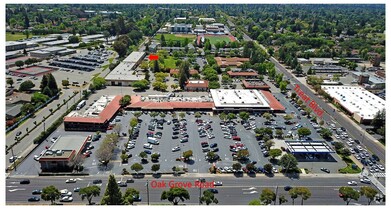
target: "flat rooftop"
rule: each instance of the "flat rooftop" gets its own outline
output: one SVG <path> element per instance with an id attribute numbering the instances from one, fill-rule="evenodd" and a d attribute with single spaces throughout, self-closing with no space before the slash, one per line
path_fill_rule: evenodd
<path id="1" fill-rule="evenodd" d="M 53 46 L 54 45 L 66 44 L 69 43 L 69 40 L 55 40 L 57 41 L 52 41 L 43 43 L 43 45 Z"/>
<path id="2" fill-rule="evenodd" d="M 378 111 L 380 111 L 386 107 L 386 101 L 372 93 L 359 86 L 322 86 L 322 89 L 333 98 L 337 100 L 341 106 L 342 106 L 346 109 L 352 114 L 356 113 L 360 115 L 364 120 L 372 120 Z"/>
<path id="3" fill-rule="evenodd" d="M 146 53 L 144 52 L 132 52 L 129 56 L 124 59 L 123 62 L 137 63 L 139 60 L 143 59 Z"/>
<path id="4" fill-rule="evenodd" d="M 238 90 L 230 89 L 211 89 L 210 92 L 212 96 L 216 108 L 233 107 L 246 107 L 265 108 L 270 107 L 266 99 L 259 91 L 255 90 L 248 90 L 240 89 L 242 90 L 236 89 Z"/>
<path id="5" fill-rule="evenodd" d="M 287 148 L 288 151 L 293 154 L 298 153 L 308 153 L 312 154 L 319 153 L 325 154 L 323 153 L 333 153 L 335 152 L 326 142 L 322 141 L 285 141 Z"/>
<path id="6" fill-rule="evenodd" d="M 57 141 L 52 145 L 40 159 L 40 161 L 62 160 L 67 160 L 71 159 L 71 156 L 78 153 L 82 148 L 85 144 L 87 140 L 86 136 L 75 135 L 71 135 L 69 136 L 63 136 L 58 137 Z M 51 155 L 46 154 L 47 152 L 48 151 L 52 151 Z"/>
<path id="7" fill-rule="evenodd" d="M 65 118 L 64 116 L 64 122 L 70 122 L 91 123 L 104 123 L 114 116 L 113 115 L 117 112 L 117 110 L 120 108 L 119 101 L 122 97 L 120 96 L 109 96 L 103 95 L 105 96 L 100 97 L 97 101 L 84 112 L 78 111 L 73 111 L 69 113 Z"/>
<path id="8" fill-rule="evenodd" d="M 135 65 L 135 63 L 127 63 L 121 62 L 118 66 L 109 73 L 105 78 L 107 80 L 111 80 L 111 81 L 115 80 L 126 81 L 135 81 L 144 79 L 144 74 L 140 74 L 133 70 L 133 68 Z"/>

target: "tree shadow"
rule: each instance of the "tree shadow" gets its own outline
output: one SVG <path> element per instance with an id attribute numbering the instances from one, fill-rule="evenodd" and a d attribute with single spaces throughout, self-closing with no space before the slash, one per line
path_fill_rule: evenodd
<path id="1" fill-rule="evenodd" d="M 243 172 L 236 172 L 235 171 L 234 176 L 238 178 L 240 177 L 243 177 Z"/>
<path id="2" fill-rule="evenodd" d="M 137 173 L 139 174 L 135 173 L 137 174 L 132 174 L 133 178 L 137 179 L 141 179 L 145 177 L 145 174 L 143 173 Z"/>
<path id="3" fill-rule="evenodd" d="M 196 162 L 193 160 L 187 160 L 189 161 L 184 161 L 185 163 L 189 165 L 192 165 Z"/>
<path id="4" fill-rule="evenodd" d="M 155 173 L 151 175 L 155 178 L 161 178 L 162 174 L 160 173 Z"/>

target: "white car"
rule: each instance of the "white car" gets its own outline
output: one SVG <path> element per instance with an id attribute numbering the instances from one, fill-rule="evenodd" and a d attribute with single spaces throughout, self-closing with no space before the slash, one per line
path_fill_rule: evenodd
<path id="1" fill-rule="evenodd" d="M 68 179 L 67 178 L 66 183 L 76 183 L 77 180 L 75 179 Z"/>
<path id="2" fill-rule="evenodd" d="M 349 180 L 348 185 L 355 186 L 357 185 L 357 182 L 355 181 L 350 181 Z"/>
<path id="3" fill-rule="evenodd" d="M 60 192 L 62 197 L 69 196 L 69 197 L 72 196 L 72 192 L 70 192 L 70 191 L 66 189 L 64 189 L 60 190 Z"/>
<path id="4" fill-rule="evenodd" d="M 172 152 L 175 152 L 180 150 L 181 149 L 178 145 L 177 147 L 172 148 Z"/>
<path id="5" fill-rule="evenodd" d="M 144 144 L 143 148 L 148 149 L 153 149 L 152 144 Z"/>
<path id="6" fill-rule="evenodd" d="M 230 135 L 224 135 L 224 138 L 227 139 L 231 139 L 233 137 Z"/>
<path id="7" fill-rule="evenodd" d="M 221 181 L 214 181 L 214 186 L 222 186 L 223 185 Z"/>
<path id="8" fill-rule="evenodd" d="M 371 180 L 367 178 L 362 178 L 361 177 L 360 182 L 368 184 L 372 183 L 371 182 Z"/>
<path id="9" fill-rule="evenodd" d="M 71 196 L 65 196 L 61 198 L 60 201 L 61 202 L 72 202 L 73 201 L 73 197 Z"/>

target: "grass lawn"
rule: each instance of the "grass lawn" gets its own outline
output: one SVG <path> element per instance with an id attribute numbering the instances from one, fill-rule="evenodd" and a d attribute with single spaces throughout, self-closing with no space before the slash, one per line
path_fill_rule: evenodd
<path id="1" fill-rule="evenodd" d="M 172 57 L 170 57 L 166 59 L 165 58 L 164 63 L 165 67 L 172 68 L 176 68 L 176 60 Z"/>
<path id="2" fill-rule="evenodd" d="M 6 32 L 6 41 L 15 41 L 23 39 L 27 38 L 26 37 L 23 33 L 19 33 L 11 34 L 10 32 Z"/>
<path id="3" fill-rule="evenodd" d="M 191 35 L 177 34 L 164 34 L 165 40 L 167 41 L 171 40 L 176 41 L 181 41 L 181 42 L 185 40 L 187 37 L 190 41 L 189 42 L 193 41 L 196 37 L 195 35 Z M 155 39 L 160 40 L 161 36 L 161 34 L 157 34 L 155 38 Z"/>
<path id="4" fill-rule="evenodd" d="M 215 43 L 224 41 L 228 43 L 232 42 L 231 41 L 229 37 L 225 36 L 206 36 L 205 38 L 210 40 L 211 45 L 212 44 L 216 44 Z"/>

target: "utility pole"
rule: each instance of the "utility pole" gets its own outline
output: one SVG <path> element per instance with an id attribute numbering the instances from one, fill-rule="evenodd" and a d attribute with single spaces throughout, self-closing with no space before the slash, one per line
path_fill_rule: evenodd
<path id="1" fill-rule="evenodd" d="M 149 181 L 148 179 L 145 185 L 147 188 L 147 203 L 149 206 Z"/>

